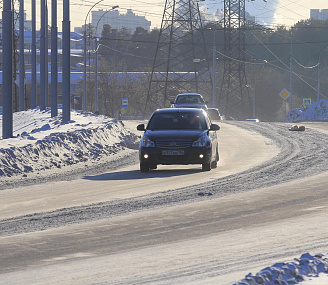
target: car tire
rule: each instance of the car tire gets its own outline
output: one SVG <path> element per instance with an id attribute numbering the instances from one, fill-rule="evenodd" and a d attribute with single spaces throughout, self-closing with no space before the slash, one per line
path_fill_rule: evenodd
<path id="1" fill-rule="evenodd" d="M 149 165 L 145 163 L 140 163 L 140 171 L 143 172 L 148 172 L 150 169 Z"/>
<path id="2" fill-rule="evenodd" d="M 211 164 L 211 168 L 214 169 L 212 168 L 217 168 L 217 163 L 219 160 L 219 156 L 218 152 L 216 152 L 216 156 L 215 161 L 214 160 Z"/>
<path id="3" fill-rule="evenodd" d="M 152 164 L 152 166 L 151 164 L 149 168 L 152 169 L 157 169 L 157 165 L 156 164 Z"/>
<path id="4" fill-rule="evenodd" d="M 210 171 L 211 169 L 211 163 L 203 163 L 202 166 L 202 170 L 205 171 Z"/>
<path id="5" fill-rule="evenodd" d="M 215 160 L 211 162 L 211 169 L 217 168 L 217 160 Z"/>

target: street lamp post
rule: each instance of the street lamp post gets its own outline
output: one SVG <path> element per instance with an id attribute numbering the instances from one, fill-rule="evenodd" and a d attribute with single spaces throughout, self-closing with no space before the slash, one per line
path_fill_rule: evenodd
<path id="1" fill-rule="evenodd" d="M 212 89 L 213 94 L 212 95 L 212 105 L 214 109 L 216 106 L 216 39 L 215 35 L 216 31 L 216 26 L 214 23 L 213 40 L 213 61 L 212 65 L 213 65 L 212 69 L 213 73 L 212 78 L 213 82 L 211 83 L 213 84 Z"/>
<path id="2" fill-rule="evenodd" d="M 253 113 L 252 118 L 255 119 L 256 118 L 255 113 L 255 103 L 256 105 L 255 100 L 255 92 L 254 88 L 250 87 L 252 86 L 248 84 L 246 84 L 246 87 L 252 89 L 253 93 Z"/>
<path id="3" fill-rule="evenodd" d="M 36 108 L 37 102 L 36 104 L 37 78 L 36 73 L 37 75 L 36 68 L 36 0 L 32 0 L 31 6 L 32 22 L 32 34 L 31 55 L 31 67 L 32 71 L 31 84 L 31 107 L 32 109 Z"/>
<path id="4" fill-rule="evenodd" d="M 292 108 L 292 102 L 293 86 L 293 28 L 291 28 L 291 34 L 290 51 L 290 91 L 289 89 L 290 95 L 290 104 L 289 109 L 291 112 Z"/>
<path id="5" fill-rule="evenodd" d="M 24 1 L 20 1 L 19 14 L 19 110 L 21 111 L 25 110 L 25 72 L 24 51 Z"/>
<path id="6" fill-rule="evenodd" d="M 70 19 L 69 0 L 63 0 L 63 19 L 62 24 L 63 38 L 62 43 L 63 41 L 63 49 L 62 47 L 63 52 L 62 56 L 63 60 L 63 70 L 62 77 L 63 75 L 62 84 L 63 109 L 62 112 L 62 119 L 64 123 L 70 121 L 70 83 L 71 76 L 70 75 Z"/>
<path id="7" fill-rule="evenodd" d="M 52 16 L 51 37 L 51 117 L 56 117 L 58 114 L 58 99 L 57 94 L 58 88 L 57 83 L 58 85 L 58 66 L 57 61 L 58 55 L 57 57 L 58 52 L 57 41 L 58 36 L 57 17 L 57 0 L 52 0 Z"/>
<path id="8" fill-rule="evenodd" d="M 86 24 L 88 16 L 91 10 L 98 4 L 105 0 L 101 0 L 97 2 L 89 9 L 89 10 L 85 18 L 84 29 L 84 76 L 83 101 L 83 109 L 85 112 L 86 108 L 86 84 L 87 82 L 86 77 L 86 73 L 87 55 L 87 31 Z"/>
<path id="9" fill-rule="evenodd" d="M 97 23 L 95 33 L 96 33 L 95 42 L 95 113 L 99 112 L 98 107 L 98 40 L 97 36 L 98 34 L 97 29 L 98 31 L 98 25 L 100 21 L 104 16 L 106 14 L 110 11 L 111 11 L 119 7 L 120 6 L 116 5 L 109 10 L 105 11 L 99 19 Z"/>
<path id="10" fill-rule="evenodd" d="M 12 75 L 12 69 L 13 47 L 13 29 L 12 25 L 13 17 L 12 4 L 10 0 L 3 0 L 2 25 L 3 31 L 7 31 L 2 35 L 3 44 L 2 42 L 3 56 L 3 61 L 2 65 L 3 71 L 3 82 L 2 86 L 3 106 L 2 122 L 3 126 L 2 131 L 3 135 L 2 136 L 3 139 L 11 138 L 13 135 L 13 111 L 12 109 L 13 105 L 13 101 L 12 82 L 13 84 Z"/>

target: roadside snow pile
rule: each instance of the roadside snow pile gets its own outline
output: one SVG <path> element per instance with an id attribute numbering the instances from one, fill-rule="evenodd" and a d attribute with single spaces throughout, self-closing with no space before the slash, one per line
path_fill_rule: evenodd
<path id="1" fill-rule="evenodd" d="M 321 273 L 328 273 L 328 258 L 321 254 L 313 256 L 308 253 L 301 255 L 300 259 L 295 259 L 296 262 L 286 263 L 277 263 L 270 267 L 265 268 L 255 275 L 250 274 L 246 275 L 243 280 L 234 285 L 247 285 L 264 284 L 268 285 L 279 284 L 296 284 L 304 281 L 306 276 L 313 276 L 317 277 Z"/>
<path id="2" fill-rule="evenodd" d="M 317 102 L 314 103 L 306 108 L 303 107 L 290 111 L 285 119 L 285 121 L 289 122 L 302 121 L 328 121 L 328 99 L 322 99 Z"/>
<path id="3" fill-rule="evenodd" d="M 134 134 L 125 129 L 122 123 L 114 119 L 86 112 L 78 112 L 72 111 L 71 116 L 72 120 L 65 124 L 62 123 L 60 116 L 51 119 L 50 110 L 41 112 L 40 110 L 35 109 L 31 110 L 14 113 L 14 137 L 9 139 L 0 140 L 0 176 L 10 176 L 54 168 L 60 168 L 64 166 L 89 161 L 97 160 L 103 157 L 112 155 L 124 149 L 136 139 Z M 2 117 L 0 121 L 1 125 L 0 130 L 2 134 Z"/>

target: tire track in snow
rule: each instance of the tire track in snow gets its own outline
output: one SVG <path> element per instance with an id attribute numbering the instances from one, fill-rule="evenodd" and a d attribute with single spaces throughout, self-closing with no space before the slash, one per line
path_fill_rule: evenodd
<path id="1" fill-rule="evenodd" d="M 239 173 L 208 182 L 196 185 L 133 198 L 62 209 L 50 212 L 38 213 L 4 220 L 0 221 L 0 236 L 44 230 L 69 225 L 129 214 L 133 212 L 162 207 L 174 206 L 174 205 L 214 198 L 274 185 L 318 174 L 328 170 L 328 149 L 327 142 L 328 135 L 308 128 L 305 132 L 289 132 L 287 124 L 281 123 L 225 122 L 250 131 L 259 133 L 278 146 L 281 150 L 276 156 L 260 165 Z"/>

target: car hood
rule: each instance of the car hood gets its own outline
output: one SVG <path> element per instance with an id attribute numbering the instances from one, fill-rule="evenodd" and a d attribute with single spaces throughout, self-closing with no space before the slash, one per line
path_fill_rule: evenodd
<path id="1" fill-rule="evenodd" d="M 146 130 L 145 135 L 149 137 L 149 139 L 153 141 L 157 140 L 170 139 L 174 140 L 177 139 L 196 140 L 201 136 L 206 133 L 207 133 L 207 130 Z"/>

